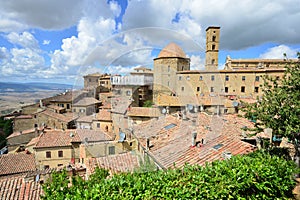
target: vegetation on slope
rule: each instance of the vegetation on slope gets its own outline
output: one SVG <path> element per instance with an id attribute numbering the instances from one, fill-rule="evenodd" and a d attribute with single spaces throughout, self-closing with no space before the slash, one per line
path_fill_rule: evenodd
<path id="1" fill-rule="evenodd" d="M 115 175 L 111 178 L 107 178 L 108 172 L 102 169 L 97 169 L 95 174 L 93 174 L 87 182 L 78 177 L 72 177 L 72 186 L 68 187 L 68 178 L 66 172 L 52 174 L 52 180 L 43 185 L 44 193 L 43 199 L 142 199 L 274 199 L 278 198 L 280 199 L 293 198 L 292 190 L 295 186 L 295 182 L 293 176 L 297 169 L 294 163 L 274 155 L 262 151 L 258 151 L 251 154 L 243 156 L 234 156 L 230 160 L 216 161 L 203 167 L 186 165 L 183 169 L 170 169 L 166 171 L 156 171 L 141 173 L 126 173 Z"/>

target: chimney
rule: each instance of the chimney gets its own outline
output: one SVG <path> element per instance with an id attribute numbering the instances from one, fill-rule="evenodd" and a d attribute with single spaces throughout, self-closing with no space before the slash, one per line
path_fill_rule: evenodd
<path id="1" fill-rule="evenodd" d="M 192 133 L 192 147 L 194 147 L 196 145 L 197 133 L 198 132 L 194 131 Z"/>

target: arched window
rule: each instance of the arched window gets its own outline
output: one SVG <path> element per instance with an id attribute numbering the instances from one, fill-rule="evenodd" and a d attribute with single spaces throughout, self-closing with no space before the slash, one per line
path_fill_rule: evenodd
<path id="1" fill-rule="evenodd" d="M 212 59 L 211 64 L 214 65 L 215 63 L 215 59 Z"/>
<path id="2" fill-rule="evenodd" d="M 213 44 L 212 46 L 212 50 L 215 50 L 215 45 Z"/>

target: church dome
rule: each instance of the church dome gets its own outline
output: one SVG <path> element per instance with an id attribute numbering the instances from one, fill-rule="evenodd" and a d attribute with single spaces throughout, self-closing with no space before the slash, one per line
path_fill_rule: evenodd
<path id="1" fill-rule="evenodd" d="M 173 43 L 171 43 L 169 44 L 161 50 L 158 56 L 158 58 L 169 57 L 177 57 L 186 58 L 185 52 L 183 51 L 181 47 L 180 48 L 177 44 Z"/>

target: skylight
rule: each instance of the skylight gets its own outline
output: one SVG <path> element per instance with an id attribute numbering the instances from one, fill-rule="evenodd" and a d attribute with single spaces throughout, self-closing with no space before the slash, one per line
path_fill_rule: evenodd
<path id="1" fill-rule="evenodd" d="M 212 147 L 216 150 L 220 149 L 223 145 L 224 144 L 218 144 Z"/>
<path id="2" fill-rule="evenodd" d="M 165 130 L 168 130 L 176 126 L 176 124 L 172 123 L 164 127 Z"/>

